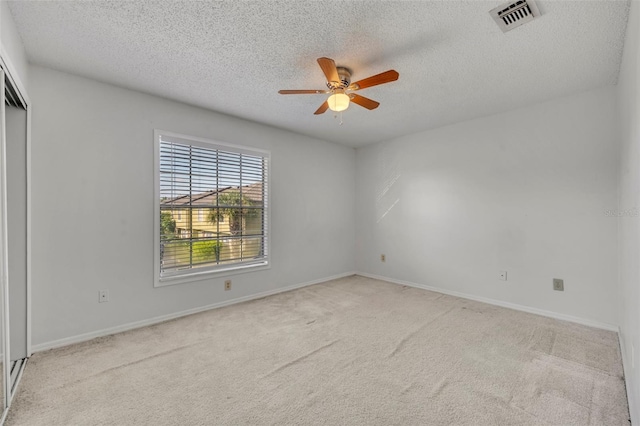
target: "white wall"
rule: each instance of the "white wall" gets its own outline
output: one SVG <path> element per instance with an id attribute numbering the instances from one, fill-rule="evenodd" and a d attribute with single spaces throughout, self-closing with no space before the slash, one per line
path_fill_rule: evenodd
<path id="1" fill-rule="evenodd" d="M 640 355 L 640 219 L 637 215 L 640 203 L 640 93 L 638 60 L 640 60 L 640 2 L 632 1 L 631 6 L 624 52 L 618 86 L 618 111 L 621 141 L 619 196 L 619 248 L 620 298 L 619 302 L 620 312 L 620 331 L 631 416 L 634 424 L 640 424 Z"/>
<path id="2" fill-rule="evenodd" d="M 33 262 L 33 343 L 37 348 L 48 342 L 292 285 L 354 271 L 354 217 L 355 153 L 353 149 L 174 102 L 40 67 L 32 67 L 30 71 L 33 112 L 32 196 Z M 153 165 L 153 128 L 271 150 L 271 270 L 233 275 L 233 290 L 224 292 L 223 278 L 158 288 L 153 288 Z M 111 302 L 98 304 L 98 292 L 102 289 L 109 289 Z"/>
<path id="3" fill-rule="evenodd" d="M 572 317 L 600 325 L 617 325 L 616 303 L 617 271 L 616 218 L 605 216 L 605 211 L 617 208 L 617 151 L 614 122 L 615 89 L 609 87 L 505 113 L 399 138 L 388 142 L 357 150 L 356 265 L 358 271 L 440 289 L 524 306 Z M 552 291 L 553 277 L 564 279 L 565 292 Z M 498 276 L 500 270 L 508 270 L 508 281 L 499 281 Z M 386 254 L 386 263 L 380 261 L 380 253 Z"/>

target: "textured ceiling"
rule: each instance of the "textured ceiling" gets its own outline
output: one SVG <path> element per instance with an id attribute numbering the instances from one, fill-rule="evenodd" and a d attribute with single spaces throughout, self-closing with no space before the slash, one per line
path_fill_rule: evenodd
<path id="1" fill-rule="evenodd" d="M 576 92 L 617 83 L 629 3 L 624 1 L 538 1 L 542 17 L 504 34 L 487 12 L 504 1 L 255 1 L 254 2 L 136 1 L 26 1 L 9 3 L 30 62 L 177 100 L 346 145 L 359 146 L 443 125 L 508 110 Z M 353 81 L 393 68 L 401 74 L 398 81 L 358 92 L 382 103 L 378 109 L 369 111 L 353 104 L 343 115 L 344 125 L 329 112 L 321 116 L 313 116 L 325 95 L 278 95 L 278 89 L 323 89 L 325 79 L 315 59 L 322 56 L 334 58 L 337 64 L 353 69 Z"/>

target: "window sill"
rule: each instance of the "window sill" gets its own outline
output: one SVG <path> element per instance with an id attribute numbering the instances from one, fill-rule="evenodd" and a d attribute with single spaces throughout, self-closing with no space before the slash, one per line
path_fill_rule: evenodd
<path id="1" fill-rule="evenodd" d="M 254 272 L 270 269 L 271 268 L 270 263 L 260 263 L 260 264 L 236 266 L 218 270 L 187 273 L 175 276 L 157 278 L 154 283 L 154 287 L 161 287 L 192 282 L 207 280 L 245 273 Z"/>

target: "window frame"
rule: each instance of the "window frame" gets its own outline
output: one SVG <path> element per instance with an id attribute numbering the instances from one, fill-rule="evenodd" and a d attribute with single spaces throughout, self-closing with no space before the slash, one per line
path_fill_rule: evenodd
<path id="1" fill-rule="evenodd" d="M 271 155 L 270 151 L 244 145 L 231 144 L 210 139 L 191 136 L 158 129 L 154 129 L 154 218 L 153 222 L 154 230 L 154 287 L 160 287 L 215 278 L 267 269 L 271 269 L 271 246 L 270 226 L 271 215 L 269 198 L 271 189 L 270 177 Z M 160 229 L 161 203 L 160 184 L 160 148 L 162 136 L 176 140 L 176 142 L 207 149 L 229 150 L 228 152 L 244 154 L 255 156 L 262 156 L 265 160 L 265 176 L 264 180 L 265 192 L 263 211 L 266 217 L 263 227 L 265 260 L 254 264 L 231 264 L 205 270 L 191 270 L 187 272 L 174 274 L 167 276 L 161 276 L 160 249 L 161 240 Z"/>

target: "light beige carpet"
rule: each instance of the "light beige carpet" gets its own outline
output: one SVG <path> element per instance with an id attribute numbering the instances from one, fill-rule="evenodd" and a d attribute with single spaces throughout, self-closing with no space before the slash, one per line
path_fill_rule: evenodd
<path id="1" fill-rule="evenodd" d="M 313 286 L 35 355 L 29 362 L 6 424 L 10 425 L 474 425 L 628 425 L 628 411 L 617 337 L 614 333 L 426 291 L 355 276 Z"/>

